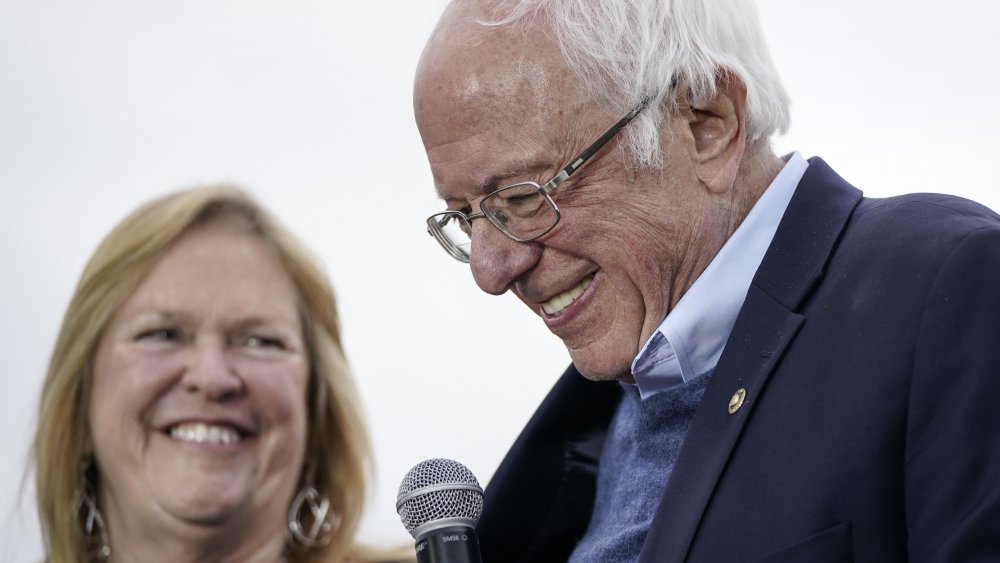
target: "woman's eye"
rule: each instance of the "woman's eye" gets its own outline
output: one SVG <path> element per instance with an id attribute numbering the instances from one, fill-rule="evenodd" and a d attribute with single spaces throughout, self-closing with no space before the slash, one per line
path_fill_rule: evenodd
<path id="1" fill-rule="evenodd" d="M 179 339 L 179 330 L 168 328 L 157 328 L 141 332 L 137 337 L 137 340 L 142 340 L 158 342 L 167 342 L 174 341 Z"/>
<path id="2" fill-rule="evenodd" d="M 257 335 L 252 335 L 247 337 L 244 341 L 245 346 L 249 348 L 271 348 L 282 349 L 284 346 L 280 339 Z"/>

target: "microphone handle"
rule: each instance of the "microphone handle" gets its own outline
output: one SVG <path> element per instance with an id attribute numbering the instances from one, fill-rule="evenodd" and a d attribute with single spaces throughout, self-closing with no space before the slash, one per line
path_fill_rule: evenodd
<path id="1" fill-rule="evenodd" d="M 415 547 L 418 563 L 482 563 L 481 553 L 477 535 L 474 529 L 467 526 L 458 525 L 438 528 L 424 535 L 416 542 Z"/>

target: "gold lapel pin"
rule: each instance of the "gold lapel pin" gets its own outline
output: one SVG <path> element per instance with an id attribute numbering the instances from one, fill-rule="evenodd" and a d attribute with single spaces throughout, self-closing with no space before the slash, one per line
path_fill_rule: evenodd
<path id="1" fill-rule="evenodd" d="M 746 395 L 746 390 L 743 388 L 739 388 L 732 396 L 729 402 L 728 409 L 728 413 L 732 415 L 736 413 L 740 409 L 744 402 Z"/>

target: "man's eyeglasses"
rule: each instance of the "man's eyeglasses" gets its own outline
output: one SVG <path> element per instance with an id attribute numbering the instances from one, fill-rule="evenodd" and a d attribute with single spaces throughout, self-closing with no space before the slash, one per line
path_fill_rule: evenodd
<path id="1" fill-rule="evenodd" d="M 645 108 L 648 102 L 643 101 L 570 162 L 553 178 L 542 185 L 529 181 L 500 188 L 485 196 L 480 203 L 480 213 L 466 214 L 460 211 L 446 211 L 430 216 L 427 220 L 428 231 L 453 258 L 466 263 L 470 261 L 472 241 L 471 236 L 473 220 L 484 217 L 508 237 L 519 242 L 533 241 L 545 235 L 557 225 L 561 216 L 558 208 L 549 195 L 580 168 L 637 115 Z"/>

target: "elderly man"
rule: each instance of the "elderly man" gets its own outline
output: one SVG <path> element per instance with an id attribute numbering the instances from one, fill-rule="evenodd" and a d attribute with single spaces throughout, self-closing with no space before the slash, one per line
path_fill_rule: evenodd
<path id="1" fill-rule="evenodd" d="M 455 0 L 445 12 L 422 57 L 416 79 L 414 108 L 438 191 L 448 210 L 428 218 L 429 231 L 452 257 L 468 263 L 477 284 L 489 294 L 515 293 L 565 344 L 573 363 L 532 418 L 489 484 L 479 531 L 486 561 L 700 561 L 1000 561 L 1000 216 L 954 196 L 916 195 L 877 200 L 865 198 L 820 159 L 774 155 L 768 138 L 787 126 L 787 99 L 764 45 L 753 8 L 742 0 L 686 1 L 650 0 L 484 2 Z"/>

